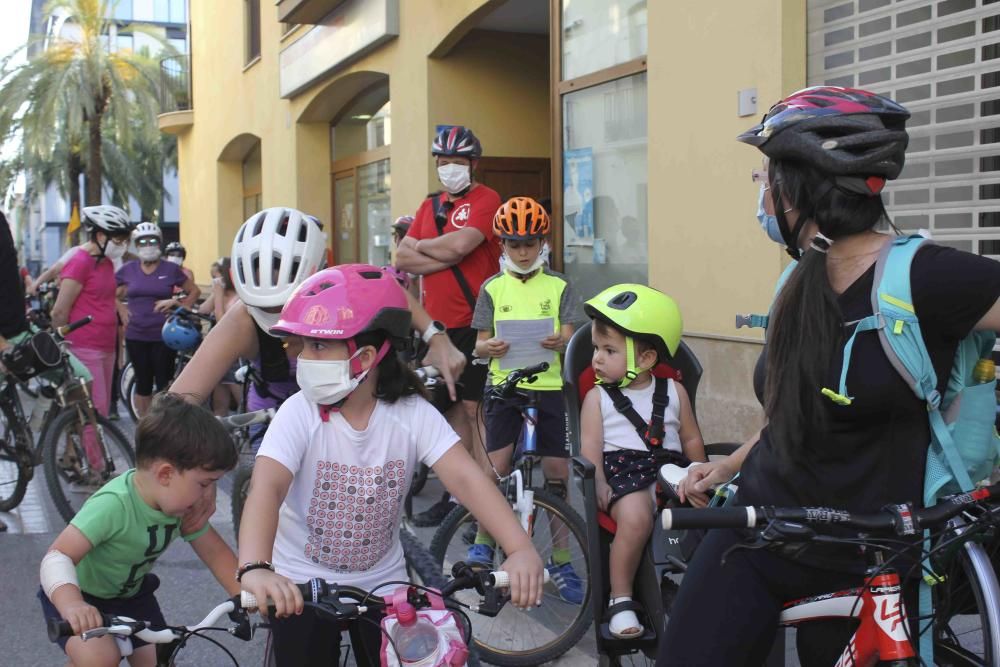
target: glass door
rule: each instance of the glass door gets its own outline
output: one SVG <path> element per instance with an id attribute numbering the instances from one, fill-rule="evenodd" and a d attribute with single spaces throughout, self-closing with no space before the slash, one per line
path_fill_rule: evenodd
<path id="1" fill-rule="evenodd" d="M 358 231 L 356 209 L 356 177 L 353 169 L 347 171 L 334 174 L 334 235 L 333 244 L 335 264 L 358 263 Z"/>

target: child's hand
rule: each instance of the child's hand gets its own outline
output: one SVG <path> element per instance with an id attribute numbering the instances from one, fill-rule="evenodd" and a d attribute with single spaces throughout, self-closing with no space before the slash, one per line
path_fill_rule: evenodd
<path id="1" fill-rule="evenodd" d="M 560 334 L 554 334 L 547 337 L 540 342 L 543 348 L 556 351 L 562 351 L 565 346 L 565 342 L 563 338 Z"/>
<path id="2" fill-rule="evenodd" d="M 510 590 L 511 602 L 517 607 L 525 609 L 541 605 L 543 581 L 543 563 L 535 548 L 517 550 L 508 556 L 499 569 L 508 573 L 510 580 Z"/>
<path id="3" fill-rule="evenodd" d="M 607 512 L 612 494 L 612 490 L 609 484 L 604 479 L 597 479 L 595 482 L 596 499 L 600 510 Z"/>
<path id="4" fill-rule="evenodd" d="M 216 488 L 215 484 L 211 484 L 205 491 L 196 503 L 181 516 L 181 534 L 184 536 L 193 534 L 202 529 L 216 510 Z"/>
<path id="5" fill-rule="evenodd" d="M 687 502 L 697 508 L 702 508 L 707 506 L 712 487 L 729 481 L 736 474 L 729 467 L 724 460 L 688 467 L 688 473 L 678 486 L 678 494 L 682 502 Z"/>
<path id="6" fill-rule="evenodd" d="M 74 635 L 80 635 L 81 633 L 91 629 L 104 626 L 104 624 L 101 612 L 95 607 L 81 600 L 68 603 L 60 612 L 64 619 L 69 622 L 72 627 Z"/>
<path id="7" fill-rule="evenodd" d="M 253 594 L 259 603 L 258 611 L 262 616 L 267 617 L 268 600 L 275 608 L 275 613 L 278 618 L 301 614 L 304 606 L 303 600 L 300 590 L 290 579 L 264 568 L 260 568 L 245 573 L 240 582 L 241 588 Z"/>
<path id="8" fill-rule="evenodd" d="M 509 348 L 509 344 L 503 340 L 497 337 L 494 337 L 487 340 L 485 344 L 486 352 L 489 357 L 501 357 L 505 355 Z"/>

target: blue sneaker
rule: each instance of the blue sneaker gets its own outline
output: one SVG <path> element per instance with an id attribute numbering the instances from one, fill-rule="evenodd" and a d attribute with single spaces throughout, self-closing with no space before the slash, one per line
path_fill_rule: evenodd
<path id="1" fill-rule="evenodd" d="M 583 581 L 575 571 L 570 563 L 558 565 L 551 561 L 546 566 L 551 581 L 556 587 L 561 598 L 567 603 L 578 605 L 583 602 L 586 589 Z"/>
<path id="2" fill-rule="evenodd" d="M 466 563 L 474 565 L 483 565 L 489 567 L 493 567 L 494 555 L 494 548 L 486 544 L 473 544 L 468 548 L 466 559 Z"/>

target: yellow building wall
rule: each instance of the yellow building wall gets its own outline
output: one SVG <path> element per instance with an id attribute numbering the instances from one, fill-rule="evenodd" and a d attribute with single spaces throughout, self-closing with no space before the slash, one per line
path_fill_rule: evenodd
<path id="1" fill-rule="evenodd" d="M 322 219 L 330 233 L 332 199 L 330 170 L 329 121 L 349 99 L 337 100 L 336 89 L 346 79 L 371 73 L 388 74 L 393 111 L 392 160 L 392 215 L 408 214 L 437 182 L 429 155 L 434 122 L 465 122 L 479 132 L 499 121 L 498 129 L 489 129 L 483 138 L 490 155 L 548 156 L 547 45 L 543 37 L 517 36 L 505 45 L 489 34 L 485 40 L 496 53 L 463 45 L 461 38 L 481 18 L 504 0 L 400 0 L 400 35 L 289 100 L 279 98 L 279 51 L 308 33 L 309 26 L 300 27 L 283 37 L 275 6 L 262 2 L 261 59 L 249 65 L 244 65 L 243 0 L 216 0 L 190 3 L 194 123 L 178 137 L 182 240 L 189 249 L 188 263 L 199 282 L 207 282 L 210 262 L 230 253 L 232 238 L 243 220 L 240 163 L 237 138 L 248 134 L 260 139 L 262 147 L 262 206 L 293 206 Z M 521 90 L 527 105 L 510 123 L 483 99 L 493 80 L 498 92 Z M 468 109 L 458 118 L 442 106 Z M 430 58 L 435 50 L 447 52 L 440 58 Z M 437 99 L 428 94 L 435 89 L 443 96 Z"/>
<path id="2" fill-rule="evenodd" d="M 805 0 L 711 3 L 688 0 L 681 2 L 652 2 L 648 4 L 648 67 L 649 275 L 651 284 L 671 294 L 682 308 L 687 339 L 705 366 L 705 381 L 699 389 L 698 411 L 707 440 L 742 440 L 761 425 L 761 410 L 751 390 L 752 368 L 761 349 L 762 331 L 734 328 L 735 313 L 767 313 L 775 283 L 787 258 L 783 250 L 765 237 L 755 218 L 758 187 L 750 180 L 750 171 L 762 163 L 759 151 L 735 141 L 737 135 L 757 123 L 773 102 L 805 84 Z M 737 91 L 755 86 L 758 92 L 757 113 L 744 118 L 737 115 Z"/>

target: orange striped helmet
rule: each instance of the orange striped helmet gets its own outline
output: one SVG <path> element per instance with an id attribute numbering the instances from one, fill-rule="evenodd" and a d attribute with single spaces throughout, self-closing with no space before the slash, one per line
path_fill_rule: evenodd
<path id="1" fill-rule="evenodd" d="M 503 204 L 494 216 L 493 227 L 494 234 L 503 239 L 514 239 L 525 240 L 547 236 L 550 230 L 550 222 L 549 217 L 544 208 L 536 201 L 528 197 L 513 197 Z"/>

